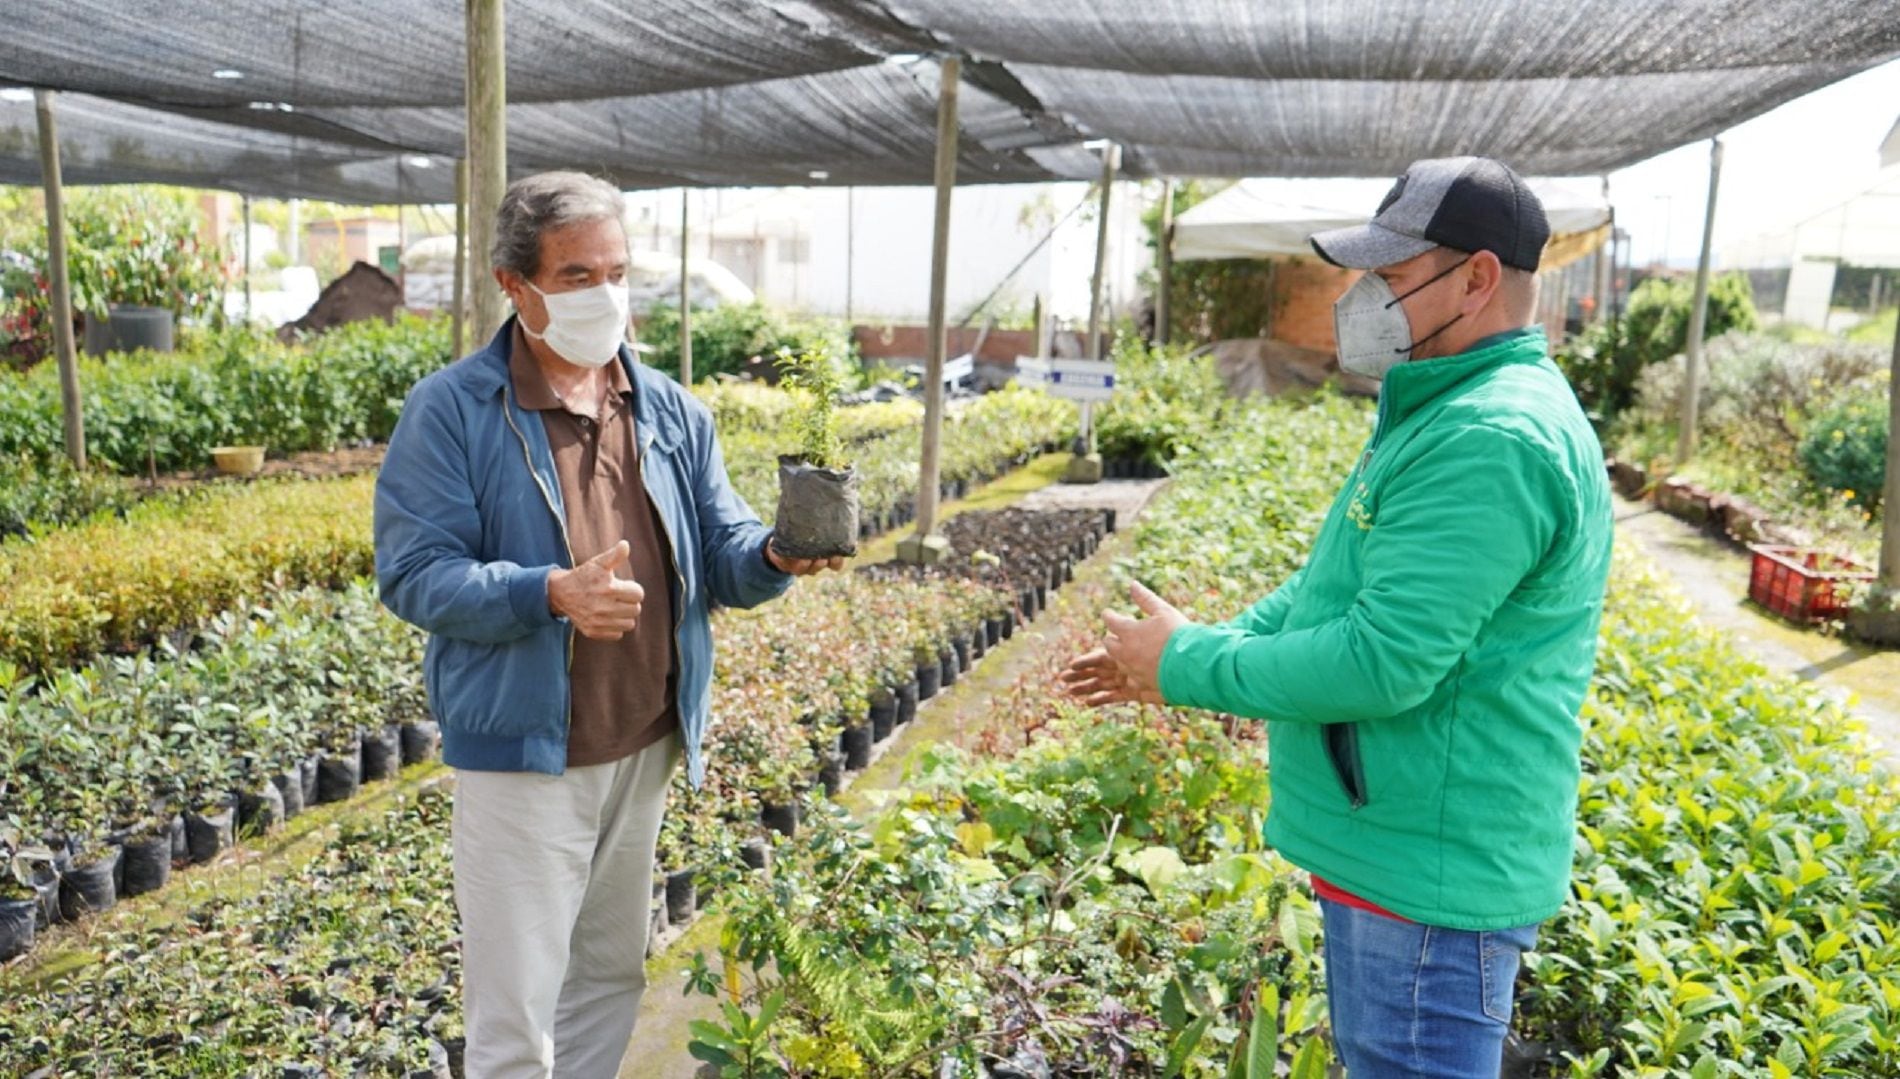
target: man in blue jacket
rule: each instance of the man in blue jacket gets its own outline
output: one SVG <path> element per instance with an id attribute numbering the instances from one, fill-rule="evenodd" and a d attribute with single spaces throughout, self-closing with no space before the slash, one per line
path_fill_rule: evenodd
<path id="1" fill-rule="evenodd" d="M 517 313 L 484 349 L 420 381 L 408 397 L 378 480 L 375 502 L 376 567 L 382 599 L 395 614 L 429 632 L 424 672 L 447 763 L 458 769 L 452 831 L 455 897 L 462 922 L 467 1074 L 473 1079 L 614 1076 L 629 1042 L 643 991 L 655 846 L 670 778 L 683 756 L 691 783 L 701 783 L 712 661 L 710 606 L 753 607 L 783 593 L 793 578 L 843 563 L 787 559 L 729 483 L 708 409 L 671 380 L 636 362 L 626 346 L 628 253 L 621 194 L 604 180 L 557 171 L 513 183 L 500 204 L 492 264 Z"/>

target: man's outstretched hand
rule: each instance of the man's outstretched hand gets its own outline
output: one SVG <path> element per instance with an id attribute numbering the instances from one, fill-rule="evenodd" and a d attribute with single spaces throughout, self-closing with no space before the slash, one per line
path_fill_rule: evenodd
<path id="1" fill-rule="evenodd" d="M 834 571 L 843 571 L 846 559 L 842 557 L 805 559 L 791 558 L 778 551 L 774 542 L 768 540 L 766 548 L 766 556 L 771 565 L 783 573 L 799 577 L 812 575 L 828 569 Z"/>
<path id="2" fill-rule="evenodd" d="M 1165 703 L 1159 688 L 1159 669 L 1163 651 L 1175 631 L 1190 623 L 1185 615 L 1137 582 L 1131 586 L 1131 598 L 1145 617 L 1137 619 L 1113 611 L 1106 614 L 1108 633 L 1104 646 L 1074 658 L 1059 676 L 1065 694 L 1093 708 L 1122 703 Z"/>

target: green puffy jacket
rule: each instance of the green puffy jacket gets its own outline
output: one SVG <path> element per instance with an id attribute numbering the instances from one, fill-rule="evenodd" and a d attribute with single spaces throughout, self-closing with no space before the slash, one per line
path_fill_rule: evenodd
<path id="1" fill-rule="evenodd" d="M 1265 838 L 1290 861 L 1350 892 L 1420 923 L 1467 930 L 1493 930 L 1539 922 L 1555 913 L 1565 898 L 1572 863 L 1581 735 L 1577 715 L 1592 672 L 1612 542 L 1612 510 L 1600 445 L 1537 328 L 1483 340 L 1472 352 L 1399 366 L 1384 379 L 1375 434 L 1331 509 L 1305 566 L 1254 608 L 1227 624 L 1185 627 L 1170 638 L 1161 664 L 1160 686 L 1168 702 L 1269 720 L 1272 800 Z"/>

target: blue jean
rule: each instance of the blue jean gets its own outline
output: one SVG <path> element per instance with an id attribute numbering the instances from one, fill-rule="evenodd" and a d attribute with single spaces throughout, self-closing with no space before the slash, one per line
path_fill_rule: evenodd
<path id="1" fill-rule="evenodd" d="M 1537 925 L 1487 932 L 1462 931 L 1403 922 L 1322 898 L 1325 964 L 1334 1041 L 1350 1079 L 1497 1079 L 1522 952 L 1535 945 Z"/>

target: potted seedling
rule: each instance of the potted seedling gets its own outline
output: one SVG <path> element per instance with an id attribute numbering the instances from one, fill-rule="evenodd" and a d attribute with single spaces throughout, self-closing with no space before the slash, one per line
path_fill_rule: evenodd
<path id="1" fill-rule="evenodd" d="M 663 818 L 657 846 L 658 861 L 663 874 L 665 898 L 669 924 L 683 925 L 691 920 L 697 908 L 696 879 L 699 867 L 688 839 L 687 831 L 692 818 L 689 813 L 677 809 Z"/>
<path id="2" fill-rule="evenodd" d="M 6 834 L 0 837 L 0 856 L 5 859 L 5 872 L 0 874 L 0 963 L 9 960 L 29 950 L 33 944 L 38 920 L 43 907 L 42 882 L 53 870 L 55 855 L 48 847 L 19 844 L 17 830 L 9 828 Z"/>
<path id="3" fill-rule="evenodd" d="M 789 424 L 799 451 L 779 457 L 780 492 L 773 543 L 779 552 L 794 559 L 819 559 L 856 555 L 859 532 L 859 476 L 854 466 L 844 460 L 844 449 L 836 429 L 834 406 L 844 387 L 830 352 L 820 346 L 796 353 L 781 348 L 776 362 L 783 375 L 782 384 L 802 399 Z"/>

